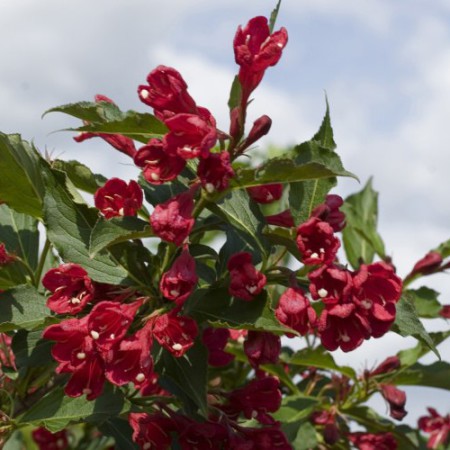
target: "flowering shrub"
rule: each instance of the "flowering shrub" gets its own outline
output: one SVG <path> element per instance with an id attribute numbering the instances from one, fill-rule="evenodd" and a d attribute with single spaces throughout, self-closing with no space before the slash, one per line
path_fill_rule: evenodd
<path id="1" fill-rule="evenodd" d="M 254 92 L 268 68 L 277 64 L 289 39 L 285 28 L 274 31 L 277 8 L 269 20 L 259 15 L 237 30 L 233 44 L 238 71 L 229 94 L 230 124 L 227 131 L 220 130 L 212 113 L 193 99 L 181 74 L 174 68 L 159 65 L 138 88 L 138 97 L 153 113 L 122 112 L 110 98 L 98 94 L 93 102 L 74 103 L 50 109 L 83 120 L 76 142 L 98 137 L 130 158 L 142 172 L 137 180 L 107 179 L 78 162 L 46 159 L 18 135 L 0 134 L 0 379 L 1 443 L 11 449 L 256 449 L 397 449 L 441 448 L 448 443 L 449 419 L 430 407 L 416 429 L 398 424 L 408 412 L 407 397 L 400 385 L 421 385 L 450 390 L 450 364 L 441 361 L 425 366 L 417 360 L 445 340 L 450 332 L 428 333 L 420 318 L 449 317 L 449 306 L 440 306 L 436 292 L 428 288 L 410 289 L 411 281 L 449 268 L 450 242 L 444 243 L 415 263 L 407 277 L 400 278 L 377 230 L 377 195 L 369 181 L 361 191 L 344 199 L 330 192 L 340 176 L 356 177 L 345 169 L 336 151 L 328 106 L 322 124 L 313 138 L 255 166 L 251 147 L 270 130 L 271 119 L 264 114 L 248 130 L 247 113 Z M 389 331 L 416 338 L 416 347 L 387 357 L 378 367 L 358 372 L 336 363 L 331 353 L 338 348 L 349 353 L 369 339 L 381 338 Z M 385 399 L 392 420 L 380 417 L 366 402 L 377 392 Z M 88 205 L 78 191 L 93 195 L 93 207 Z"/>

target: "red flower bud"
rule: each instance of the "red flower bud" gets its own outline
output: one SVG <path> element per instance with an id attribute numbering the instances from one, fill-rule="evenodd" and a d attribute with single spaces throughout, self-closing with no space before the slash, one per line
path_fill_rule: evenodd
<path id="1" fill-rule="evenodd" d="M 443 260 L 442 256 L 438 252 L 434 251 L 430 251 L 421 259 L 415 264 L 411 272 L 408 276 L 409 278 L 418 275 L 428 275 L 436 272 L 440 270 L 440 266 Z"/>
<path id="2" fill-rule="evenodd" d="M 270 130 L 272 123 L 272 121 L 269 116 L 263 115 L 257 119 L 254 123 L 252 128 L 243 145 L 242 148 L 247 148 L 262 137 L 266 135 Z"/>
<path id="3" fill-rule="evenodd" d="M 231 354 L 224 351 L 229 337 L 230 337 L 230 331 L 225 328 L 213 328 L 209 327 L 204 330 L 202 337 L 203 342 L 208 349 L 208 364 L 214 367 L 219 367 L 227 365 L 234 359 L 234 355 Z"/>
<path id="4" fill-rule="evenodd" d="M 343 200 L 340 196 L 331 194 L 326 196 L 325 203 L 319 205 L 315 208 L 311 214 L 311 217 L 317 217 L 323 221 L 329 223 L 335 232 L 341 231 L 345 227 L 346 221 L 346 215 L 338 209 L 343 205 Z"/>
<path id="5" fill-rule="evenodd" d="M 271 184 L 251 187 L 247 188 L 247 191 L 253 200 L 259 203 L 266 204 L 271 203 L 281 198 L 283 191 L 283 185 L 279 183 L 274 183 L 276 184 Z"/>
<path id="6" fill-rule="evenodd" d="M 14 261 L 16 258 L 15 256 L 11 254 L 7 251 L 4 243 L 0 243 L 0 266 L 5 265 L 9 263 Z"/>
<path id="7" fill-rule="evenodd" d="M 384 398 L 388 403 L 390 408 L 390 416 L 397 420 L 401 421 L 407 414 L 407 411 L 404 409 L 406 401 L 406 393 L 392 385 L 385 384 L 381 384 L 381 393 Z"/>
<path id="8" fill-rule="evenodd" d="M 246 252 L 241 252 L 233 255 L 229 260 L 227 266 L 230 273 L 230 277 L 229 294 L 247 301 L 250 301 L 263 290 L 266 282 L 266 277 L 253 266 L 251 253 Z"/>
<path id="9" fill-rule="evenodd" d="M 376 434 L 360 432 L 348 433 L 348 437 L 352 444 L 359 450 L 395 450 L 399 447 L 394 437 L 390 432 L 382 433 L 376 433 Z"/>
<path id="10" fill-rule="evenodd" d="M 69 447 L 68 440 L 68 433 L 65 429 L 55 433 L 52 433 L 42 426 L 32 431 L 32 436 L 35 443 L 36 443 L 40 450 L 65 450 Z"/>
<path id="11" fill-rule="evenodd" d="M 186 165 L 186 161 L 176 154 L 171 153 L 165 149 L 163 143 L 158 139 L 150 139 L 147 145 L 140 148 L 133 159 L 136 165 L 143 168 L 143 176 L 148 182 L 155 185 L 159 185 L 176 178 L 182 171 Z"/>
<path id="12" fill-rule="evenodd" d="M 93 284 L 86 271 L 80 265 L 69 263 L 60 265 L 58 268 L 51 269 L 43 276 L 42 283 L 44 287 L 53 293 L 47 300 L 47 307 L 58 314 L 75 314 L 81 311 L 85 306 L 89 302 L 94 298 L 94 289 Z"/>
<path id="13" fill-rule="evenodd" d="M 146 413 L 130 413 L 128 419 L 133 431 L 132 440 L 138 444 L 141 450 L 164 450 L 169 449 L 172 441 L 171 435 L 176 429 L 176 423 L 170 418 L 158 413 L 150 415 Z"/>
<path id="14" fill-rule="evenodd" d="M 151 225 L 156 235 L 165 241 L 174 243 L 179 246 L 185 242 L 191 231 L 194 225 L 195 220 L 192 216 L 194 205 L 191 191 L 187 191 L 173 197 L 167 201 L 156 206 L 150 218 Z"/>
<path id="15" fill-rule="evenodd" d="M 450 305 L 444 305 L 439 313 L 440 316 L 444 318 L 450 319 Z"/>
<path id="16" fill-rule="evenodd" d="M 135 216 L 138 210 L 142 207 L 143 199 L 143 194 L 142 190 L 136 181 L 132 180 L 127 184 L 124 180 L 117 178 L 111 178 L 106 182 L 104 186 L 98 189 L 94 195 L 95 207 L 100 210 L 107 220 L 113 217 L 130 216 Z"/>
<path id="17" fill-rule="evenodd" d="M 386 374 L 394 371 L 400 368 L 401 364 L 400 359 L 396 356 L 392 356 L 387 358 L 381 363 L 372 371 L 367 374 L 370 377 Z"/>
<path id="18" fill-rule="evenodd" d="M 194 258 L 190 254 L 188 250 L 184 250 L 175 261 L 169 271 L 165 272 L 161 278 L 160 289 L 164 297 L 175 302 L 180 305 L 186 300 L 193 291 L 198 280 L 198 277 L 196 273 L 196 267 Z"/>
<path id="19" fill-rule="evenodd" d="M 265 217 L 266 221 L 268 224 L 282 227 L 290 228 L 295 226 L 294 220 L 290 211 L 291 210 L 286 210 L 280 213 L 268 216 Z"/>

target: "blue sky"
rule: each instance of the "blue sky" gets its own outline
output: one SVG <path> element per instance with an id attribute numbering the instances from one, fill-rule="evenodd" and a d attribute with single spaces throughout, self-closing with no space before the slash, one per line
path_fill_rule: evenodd
<path id="1" fill-rule="evenodd" d="M 284 0 L 277 25 L 288 28 L 289 42 L 280 64 L 271 69 L 254 95 L 250 120 L 267 113 L 273 120 L 273 127 L 264 144 L 290 145 L 309 139 L 319 126 L 324 112 L 324 90 L 328 94 L 338 150 L 346 168 L 359 176 L 363 183 L 373 174 L 375 187 L 380 193 L 380 230 L 401 276 L 406 274 L 416 260 L 449 237 L 450 152 L 448 134 L 450 122 L 450 3 L 446 0 L 397 0 L 316 0 L 312 1 Z M 95 171 L 130 179 L 138 173 L 124 157 L 100 142 L 90 141 L 76 145 L 67 133 L 50 134 L 55 130 L 75 125 L 75 121 L 53 113 L 41 120 L 41 114 L 53 106 L 92 98 L 97 92 L 111 97 L 124 109 L 147 110 L 136 95 L 137 85 L 143 83 L 148 72 L 159 64 L 174 66 L 183 74 L 195 99 L 213 112 L 222 128 L 228 128 L 226 103 L 230 84 L 236 71 L 232 48 L 232 40 L 237 26 L 254 16 L 270 14 L 275 1 L 201 0 L 95 0 L 62 1 L 58 0 L 5 0 L 0 3 L 0 47 L 2 58 L 0 74 L 0 131 L 19 132 L 38 146 L 66 159 L 80 159 Z M 394 351 L 407 345 L 404 340 L 392 336 L 365 343 L 359 351 L 337 357 L 359 368 L 385 358 L 387 346 Z M 450 285 L 448 276 L 440 275 L 423 281 L 442 292 L 441 301 L 450 304 Z M 408 416 L 411 421 L 424 411 L 429 390 L 415 395 L 415 411 Z M 362 187 L 353 180 L 341 180 L 337 192 L 344 196 Z M 442 319 L 433 325 L 436 330 L 448 326 Z M 450 353 L 448 346 L 441 351 L 448 361 Z"/>

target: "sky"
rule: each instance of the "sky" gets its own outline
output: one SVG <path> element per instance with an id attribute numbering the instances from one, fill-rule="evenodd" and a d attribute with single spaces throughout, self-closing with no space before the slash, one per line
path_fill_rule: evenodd
<path id="1" fill-rule="evenodd" d="M 271 131 L 260 146 L 288 146 L 308 140 L 319 128 L 325 109 L 325 91 L 329 101 L 337 149 L 346 169 L 358 175 L 362 184 L 350 179 L 341 179 L 335 192 L 344 197 L 360 189 L 370 176 L 379 194 L 379 228 L 400 275 L 406 275 L 417 260 L 449 237 L 450 152 L 448 134 L 450 118 L 450 3 L 446 0 L 410 0 L 406 1 L 378 0 L 283 0 L 276 28 L 283 25 L 289 32 L 289 41 L 279 65 L 268 70 L 250 108 L 249 121 L 267 113 L 274 121 Z M 54 131 L 79 125 L 75 120 L 59 114 L 40 115 L 50 107 L 93 98 L 97 92 L 111 97 L 123 110 L 151 111 L 137 98 L 136 88 L 158 64 L 173 66 L 181 72 L 194 99 L 213 113 L 222 129 L 228 129 L 227 99 L 230 85 L 237 71 L 231 43 L 237 26 L 258 15 L 268 15 L 275 5 L 275 0 L 188 0 L 82 0 L 62 2 L 58 0 L 0 0 L 0 132 L 18 133 L 42 150 L 64 159 L 78 159 L 96 172 L 128 179 L 135 178 L 138 172 L 128 159 L 99 140 L 76 144 L 69 133 Z M 360 349 L 350 354 L 337 353 L 335 358 L 358 368 L 373 365 L 399 349 L 414 345 L 414 339 L 406 339 L 390 334 L 385 338 L 364 343 Z M 409 389 L 415 405 L 407 419 L 412 424 L 429 403 L 430 389 Z M 450 303 L 450 284 L 448 275 L 436 275 L 420 282 L 440 291 L 442 303 Z M 435 330 L 449 327 L 443 319 L 429 325 Z M 440 350 L 445 360 L 450 360 L 450 349 L 448 345 Z M 442 402 L 443 412 L 450 401 L 450 396 L 445 392 Z"/>

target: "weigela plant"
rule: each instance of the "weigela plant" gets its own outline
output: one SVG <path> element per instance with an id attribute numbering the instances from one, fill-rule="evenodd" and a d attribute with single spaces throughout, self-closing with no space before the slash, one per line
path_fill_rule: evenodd
<path id="1" fill-rule="evenodd" d="M 232 44 L 237 70 L 229 98 L 229 124 L 218 125 L 212 113 L 189 94 L 188 83 L 175 68 L 159 65 L 136 90 L 146 112 L 123 111 L 107 96 L 97 95 L 94 102 L 72 103 L 51 109 L 82 120 L 75 142 L 98 138 L 129 157 L 139 174 L 136 179 L 106 178 L 79 162 L 46 158 L 18 135 L 0 134 L 0 222 L 0 440 L 5 449 L 111 450 L 218 449 L 252 450 L 317 449 L 405 450 L 446 447 L 450 429 L 449 418 L 427 404 L 429 415 L 420 418 L 417 429 L 400 424 L 410 409 L 408 395 L 400 386 L 412 384 L 450 390 L 450 364 L 441 360 L 425 366 L 419 359 L 449 337 L 450 331 L 428 333 L 421 320 L 450 318 L 449 305 L 441 305 L 434 290 L 427 287 L 411 288 L 410 283 L 449 268 L 450 245 L 448 241 L 423 256 L 402 279 L 377 230 L 377 196 L 370 179 L 362 190 L 344 199 L 332 191 L 340 176 L 357 178 L 345 169 L 336 151 L 328 106 L 321 126 L 312 138 L 292 148 L 277 151 L 278 157 L 260 153 L 256 165 L 254 148 L 271 129 L 270 111 L 250 122 L 251 101 L 267 70 L 281 61 L 289 37 L 285 27 L 274 31 L 279 4 L 269 19 L 259 15 L 238 28 Z M 386 347 L 386 359 L 375 367 L 367 366 L 360 373 L 335 361 L 333 351 L 349 352 L 390 332 L 417 339 L 416 347 L 394 354 Z M 387 406 L 381 417 L 367 402 L 374 394 L 383 397 Z"/>

